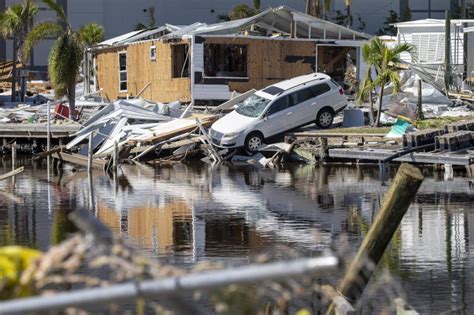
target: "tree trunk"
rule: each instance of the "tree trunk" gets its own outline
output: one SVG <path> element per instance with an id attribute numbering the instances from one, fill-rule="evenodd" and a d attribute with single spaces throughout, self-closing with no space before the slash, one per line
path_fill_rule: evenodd
<path id="1" fill-rule="evenodd" d="M 374 118 L 373 97 L 372 90 L 370 90 L 369 93 L 369 101 L 370 105 L 369 116 L 369 122 L 370 126 L 374 126 Z"/>
<path id="2" fill-rule="evenodd" d="M 24 43 L 29 31 L 29 20 L 30 4 L 30 0 L 27 0 L 25 4 L 25 12 L 23 16 L 23 29 L 21 34 L 21 38 L 19 43 L 19 47 L 23 47 Z M 21 81 L 20 94 L 20 102 L 24 102 L 26 90 L 26 78 L 20 76 Z M 26 60 L 22 60 L 25 58 L 21 58 L 21 62 L 24 66 L 24 70 L 28 70 L 28 61 Z"/>
<path id="3" fill-rule="evenodd" d="M 347 5 L 346 8 L 346 27 L 350 28 L 352 25 L 352 18 L 350 10 L 350 5 Z"/>
<path id="4" fill-rule="evenodd" d="M 15 34 L 13 37 L 13 51 L 12 60 L 13 64 L 12 65 L 12 71 L 11 90 L 11 102 L 15 102 L 16 100 L 16 93 L 17 73 L 17 56 L 18 52 L 17 45 L 17 37 Z"/>
<path id="5" fill-rule="evenodd" d="M 384 93 L 384 89 L 386 82 L 384 81 L 381 82 L 381 87 L 379 99 L 379 103 L 378 110 L 377 114 L 376 127 L 379 127 L 380 125 L 380 119 L 382 111 L 383 99 Z"/>
<path id="6" fill-rule="evenodd" d="M 75 100 L 75 88 L 76 86 L 75 81 L 69 85 L 68 91 L 69 109 L 69 117 L 70 119 L 75 121 L 76 119 Z"/>

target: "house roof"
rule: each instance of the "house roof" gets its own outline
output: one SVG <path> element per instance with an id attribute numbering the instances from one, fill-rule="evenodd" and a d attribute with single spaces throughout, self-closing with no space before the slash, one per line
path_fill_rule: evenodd
<path id="1" fill-rule="evenodd" d="M 327 39 L 369 39 L 371 36 L 331 22 L 313 17 L 285 6 L 280 6 L 276 8 L 270 8 L 258 14 L 251 17 L 238 20 L 206 25 L 200 22 L 200 25 L 194 24 L 188 29 L 182 29 L 164 36 L 163 39 L 167 39 L 180 38 L 195 35 L 228 35 L 237 34 L 246 30 L 252 25 L 254 25 L 269 31 L 288 35 L 291 34 L 291 23 L 296 21 L 296 37 L 300 38 Z"/>
<path id="2" fill-rule="evenodd" d="M 445 24 L 445 20 L 443 19 L 420 19 L 422 20 L 418 20 L 402 22 L 391 24 L 393 25 L 400 28 L 401 27 L 434 27 L 444 26 Z M 474 24 L 474 19 L 452 19 L 450 24 L 461 25 L 465 23 L 469 25 L 469 26 L 473 26 Z"/>
<path id="3" fill-rule="evenodd" d="M 156 28 L 145 30 L 130 32 L 104 41 L 96 45 L 95 48 L 100 48 L 125 45 L 140 41 L 158 38 L 162 40 L 170 40 L 175 39 L 188 38 L 194 35 L 239 35 L 249 30 L 252 25 L 257 27 L 254 29 L 263 30 L 263 36 L 271 36 L 276 33 L 288 37 L 292 34 L 292 28 L 293 22 L 297 23 L 295 32 L 296 38 L 310 39 L 346 40 L 365 40 L 370 39 L 370 35 L 324 20 L 308 15 L 285 6 L 280 6 L 276 8 L 270 8 L 250 17 L 242 19 L 214 24 L 196 23 L 185 26 L 177 26 L 169 24 Z"/>
<path id="4" fill-rule="evenodd" d="M 117 36 L 101 42 L 95 45 L 100 47 L 107 46 L 117 46 L 126 44 L 141 40 L 160 37 L 170 32 L 174 32 L 182 28 L 184 26 L 178 26 L 169 24 L 165 24 L 164 26 L 149 29 L 134 31 Z"/>

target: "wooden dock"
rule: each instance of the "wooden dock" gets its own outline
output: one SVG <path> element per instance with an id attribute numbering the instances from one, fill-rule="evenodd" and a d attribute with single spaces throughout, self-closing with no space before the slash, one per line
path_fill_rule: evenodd
<path id="1" fill-rule="evenodd" d="M 413 152 L 393 159 L 393 161 L 400 162 L 404 162 L 424 164 L 448 164 L 462 166 L 470 165 L 474 159 L 474 156 L 466 152 L 462 153 L 438 152 L 435 151 L 431 152 Z M 382 161 L 403 150 L 372 149 L 356 148 L 335 148 L 327 150 L 329 158 L 334 159 L 352 160 L 361 161 L 376 161 L 374 162 Z"/>
<path id="2" fill-rule="evenodd" d="M 409 133 L 398 139 L 386 138 L 384 134 L 359 133 L 306 130 L 288 133 L 286 139 L 293 139 L 297 144 L 312 142 L 313 144 L 303 149 L 308 154 L 313 154 L 315 160 L 330 162 L 364 162 L 387 163 L 391 161 L 398 162 L 405 162 L 421 164 L 442 164 L 456 166 L 469 166 L 474 164 L 474 120 L 468 120 L 447 125 L 443 128 L 417 131 Z"/>
<path id="3" fill-rule="evenodd" d="M 30 124 L 16 123 L 4 123 L 0 125 L 0 138 L 14 138 L 37 139 L 47 139 L 47 123 L 34 123 Z M 68 138 L 73 134 L 80 130 L 81 126 L 76 124 L 51 124 L 51 136 L 53 139 Z"/>

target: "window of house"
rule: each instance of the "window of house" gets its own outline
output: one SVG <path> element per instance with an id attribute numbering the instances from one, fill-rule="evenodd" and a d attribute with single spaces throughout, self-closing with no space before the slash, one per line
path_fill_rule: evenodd
<path id="1" fill-rule="evenodd" d="M 150 60 L 152 61 L 156 61 L 156 46 L 151 46 L 150 49 Z"/>
<path id="2" fill-rule="evenodd" d="M 189 51 L 189 45 L 185 44 L 179 44 L 177 45 L 173 45 L 172 48 L 173 71 L 173 78 L 189 77 L 190 73 L 190 65 L 189 58 L 190 60 Z"/>
<path id="3" fill-rule="evenodd" d="M 121 92 L 125 92 L 128 90 L 127 69 L 127 53 L 125 52 L 121 52 L 118 54 L 119 62 L 119 91 Z"/>
<path id="4" fill-rule="evenodd" d="M 205 76 L 208 77 L 237 78 L 248 78 L 247 69 L 247 45 L 221 44 L 204 44 L 204 52 L 205 56 L 204 60 Z"/>

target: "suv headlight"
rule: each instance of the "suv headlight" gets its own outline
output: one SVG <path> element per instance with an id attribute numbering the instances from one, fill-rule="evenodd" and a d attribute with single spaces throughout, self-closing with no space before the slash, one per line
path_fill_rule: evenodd
<path id="1" fill-rule="evenodd" d="M 239 133 L 226 133 L 228 134 L 224 134 L 223 138 L 228 139 L 232 139 L 238 137 Z"/>

